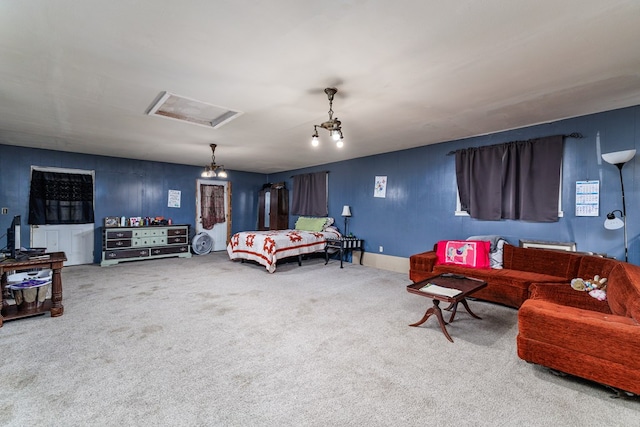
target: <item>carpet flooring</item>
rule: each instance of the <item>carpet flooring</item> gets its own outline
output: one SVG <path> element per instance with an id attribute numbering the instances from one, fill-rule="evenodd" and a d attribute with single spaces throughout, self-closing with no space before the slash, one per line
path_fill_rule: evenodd
<path id="1" fill-rule="evenodd" d="M 282 264 L 273 275 L 256 264 L 229 261 L 224 251 L 210 255 L 126 263 L 106 268 L 90 265 L 66 267 L 63 271 L 64 316 L 53 318 L 46 315 L 6 322 L 0 330 L 0 426 L 417 426 L 432 425 L 485 426 L 640 426 L 640 403 L 634 399 L 614 399 L 608 388 L 572 377 L 558 377 L 544 368 L 524 362 L 516 355 L 517 310 L 474 300 L 470 306 L 483 320 L 471 318 L 462 308 L 448 329 L 455 342 L 447 341 L 433 318 L 417 329 L 407 325 L 421 319 L 431 300 L 407 293 L 408 275 L 347 263 L 342 270 L 334 259 L 326 266 L 321 258 Z"/>

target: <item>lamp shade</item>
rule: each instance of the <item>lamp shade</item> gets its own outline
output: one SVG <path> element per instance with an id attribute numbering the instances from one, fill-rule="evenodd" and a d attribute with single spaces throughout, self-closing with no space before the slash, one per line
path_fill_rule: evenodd
<path id="1" fill-rule="evenodd" d="M 346 205 L 343 206 L 342 216 L 348 217 L 352 216 L 350 208 L 350 206 Z"/>
<path id="2" fill-rule="evenodd" d="M 628 150 L 621 151 L 602 154 L 602 159 L 608 163 L 615 165 L 619 164 L 623 164 L 627 162 L 633 158 L 636 153 L 636 149 Z"/>
<path id="3" fill-rule="evenodd" d="M 607 215 L 607 219 L 605 220 L 604 225 L 605 229 L 612 230 L 620 229 L 620 228 L 624 227 L 624 221 L 621 219 L 617 217 L 612 213 L 611 213 Z"/>

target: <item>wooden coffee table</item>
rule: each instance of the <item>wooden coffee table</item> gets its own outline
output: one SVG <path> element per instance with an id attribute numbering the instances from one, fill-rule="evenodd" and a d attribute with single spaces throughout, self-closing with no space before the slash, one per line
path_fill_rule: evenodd
<path id="1" fill-rule="evenodd" d="M 407 286 L 407 291 L 414 294 L 430 298 L 433 300 L 433 306 L 428 308 L 423 317 L 420 321 L 409 325 L 415 327 L 422 325 L 431 315 L 435 314 L 437 318 L 443 333 L 449 341 L 453 342 L 453 340 L 447 331 L 445 325 L 447 324 L 443 317 L 442 311 L 439 306 L 441 300 L 451 304 L 445 309 L 451 311 L 451 315 L 448 323 L 453 321 L 457 311 L 458 304 L 461 303 L 469 314 L 475 318 L 479 319 L 481 318 L 472 312 L 467 303 L 466 297 L 479 290 L 487 286 L 486 282 L 480 280 L 453 274 L 441 274 Z M 462 292 L 454 296 L 444 295 L 436 292 L 441 289 L 445 293 L 449 290 L 458 290 Z M 434 284 L 438 288 L 431 292 L 428 289 L 420 290 L 429 284 Z"/>

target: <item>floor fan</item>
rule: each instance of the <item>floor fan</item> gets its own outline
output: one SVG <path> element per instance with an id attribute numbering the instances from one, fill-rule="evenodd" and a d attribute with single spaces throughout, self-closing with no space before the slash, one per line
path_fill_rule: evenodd
<path id="1" fill-rule="evenodd" d="M 198 255 L 203 255 L 207 254 L 212 250 L 214 241 L 210 235 L 203 231 L 195 235 L 192 242 L 192 248 L 194 253 Z"/>

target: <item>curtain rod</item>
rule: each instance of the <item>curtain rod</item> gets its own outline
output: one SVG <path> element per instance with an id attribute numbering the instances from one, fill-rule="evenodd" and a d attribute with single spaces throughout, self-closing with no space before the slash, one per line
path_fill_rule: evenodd
<path id="1" fill-rule="evenodd" d="M 570 138 L 581 139 L 585 137 L 581 134 L 582 133 L 577 132 L 572 132 L 574 133 L 562 135 L 564 139 L 565 138 Z M 452 155 L 453 155 L 459 150 L 455 150 L 448 153 L 447 152 L 447 156 Z M 531 139 L 535 139 L 537 138 L 533 138 Z"/>
<path id="2" fill-rule="evenodd" d="M 319 173 L 324 173 L 328 174 L 331 172 L 329 171 L 321 171 L 317 172 L 313 172 L 308 174 Z M 304 175 L 306 174 L 297 174 L 299 175 L 294 175 L 290 176 L 290 178 L 294 178 L 295 176 Z"/>

